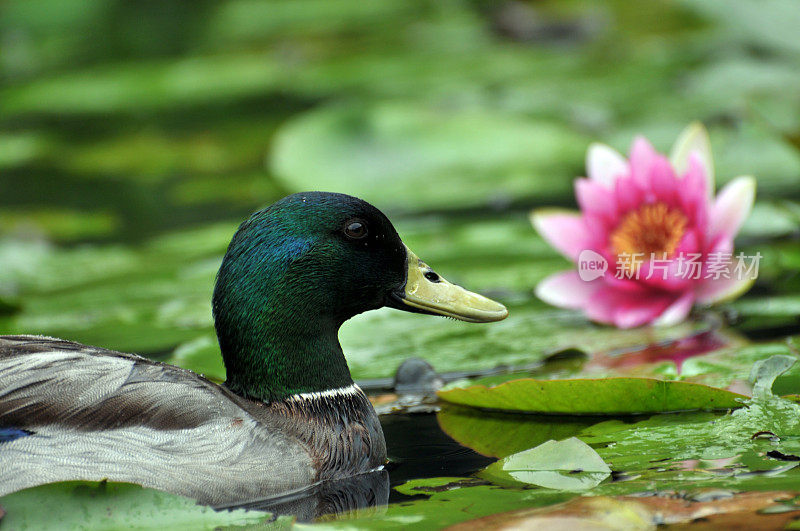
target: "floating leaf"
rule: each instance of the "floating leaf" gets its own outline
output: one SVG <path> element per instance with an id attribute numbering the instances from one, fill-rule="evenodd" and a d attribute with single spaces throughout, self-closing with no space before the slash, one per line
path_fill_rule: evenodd
<path id="1" fill-rule="evenodd" d="M 579 439 L 572 437 L 563 441 L 550 440 L 536 447 L 509 456 L 489 466 L 481 473 L 482 477 L 503 482 L 532 484 L 548 488 L 572 491 L 585 490 L 595 487 L 610 475 L 611 470 L 595 450 Z"/>
<path id="2" fill-rule="evenodd" d="M 441 529 L 449 525 L 502 511 L 508 511 L 530 507 L 538 507 L 561 502 L 574 497 L 573 493 L 543 489 L 510 489 L 486 484 L 473 478 L 469 479 L 454 477 L 431 478 L 411 480 L 395 488 L 399 493 L 413 498 L 389 505 L 384 513 L 353 520 L 326 521 L 324 525 L 340 527 L 347 529 L 385 529 L 390 528 L 407 529 L 411 527 L 418 529 Z"/>
<path id="3" fill-rule="evenodd" d="M 731 345 L 705 355 L 691 358 L 684 361 L 681 372 L 681 379 L 695 383 L 699 383 L 719 388 L 727 388 L 734 382 L 749 388 L 747 377 L 755 363 L 775 355 L 787 355 L 791 352 L 784 341 L 751 344 L 742 338 L 732 335 L 729 330 L 727 335 L 732 341 Z M 786 389 L 781 394 L 791 393 L 792 389 Z M 744 394 L 751 394 L 749 390 Z"/>
<path id="4" fill-rule="evenodd" d="M 462 445 L 473 449 L 484 455 L 495 457 L 505 457 L 552 439 L 562 439 L 571 436 L 600 421 L 596 418 L 571 416 L 563 417 L 548 415 L 539 416 L 502 413 L 491 413 L 463 407 L 446 405 L 437 413 L 437 419 L 442 430 Z"/>
<path id="5" fill-rule="evenodd" d="M 270 515 L 262 512 L 241 510 L 225 511 L 216 511 L 210 507 L 200 505 L 190 499 L 135 485 L 122 483 L 90 482 L 61 482 L 23 490 L 0 498 L 0 503 L 7 513 L 3 520 L 3 529 L 49 529 L 57 522 L 59 527 L 67 529 L 118 529 L 125 528 L 148 529 L 214 529 L 220 526 L 254 524 L 270 521 Z M 288 519 L 279 519 L 285 525 Z"/>
<path id="6" fill-rule="evenodd" d="M 287 124 L 277 135 L 272 161 L 274 173 L 295 192 L 309 189 L 332 190 L 356 195 L 376 204 L 409 210 L 432 209 L 457 209 L 524 197 L 542 199 L 571 193 L 573 176 L 581 164 L 586 141 L 568 128 L 547 122 L 472 109 L 430 108 L 416 104 L 393 103 L 369 106 L 324 108 L 304 115 Z M 432 182 L 436 182 L 436 190 L 429 193 L 418 193 Z"/>
<path id="7" fill-rule="evenodd" d="M 796 455 L 800 452 L 800 405 L 770 395 L 761 399 L 755 398 L 745 402 L 745 406 L 728 414 L 700 413 L 662 414 L 634 423 L 611 420 L 593 425 L 579 434 L 580 439 L 591 445 L 614 469 L 633 476 L 641 476 L 640 480 L 604 485 L 598 494 L 623 494 L 648 489 L 653 479 L 658 479 L 661 485 L 668 481 L 690 482 L 707 487 L 722 487 L 730 484 L 732 477 L 737 479 L 737 488 L 744 489 L 796 488 L 798 475 L 797 462 L 788 463 L 768 457 L 765 452 L 773 450 Z M 752 435 L 767 432 L 775 435 L 775 439 L 756 437 Z"/>
<path id="8" fill-rule="evenodd" d="M 536 413 L 574 414 L 586 415 L 597 414 L 626 414 L 699 410 L 727 409 L 741 407 L 740 400 L 747 398 L 743 395 L 702 385 L 678 381 L 667 381 L 648 378 L 607 378 L 599 379 L 542 380 L 528 379 L 513 380 L 493 387 L 480 385 L 442 390 L 437 394 L 445 401 L 466 406 L 507 411 L 518 411 Z"/>
<path id="9" fill-rule="evenodd" d="M 10 209 L 0 212 L 0 234 L 46 235 L 53 239 L 65 241 L 111 235 L 118 227 L 120 221 L 107 212 L 74 211 L 49 207 L 48 209 L 16 211 Z"/>
<path id="10" fill-rule="evenodd" d="M 36 80 L 26 85 L 3 88 L 0 92 L 0 109 L 5 113 L 101 113 L 164 108 L 175 105 L 197 104 L 214 100 L 220 101 L 262 91 L 275 85 L 280 75 L 279 66 L 262 53 L 210 56 L 181 57 L 177 60 L 119 63 L 93 70 L 90 76 L 86 71 L 72 71 L 57 77 Z"/>
<path id="11" fill-rule="evenodd" d="M 790 293 L 771 296 L 753 297 L 746 297 L 733 302 L 730 306 L 736 312 L 742 316 L 744 329 L 754 329 L 774 327 L 784 325 L 798 327 L 800 312 L 800 296 L 796 293 Z"/>
<path id="12" fill-rule="evenodd" d="M 763 238 L 786 236 L 800 232 L 800 220 L 797 214 L 791 210 L 797 207 L 796 203 L 785 200 L 783 201 L 762 201 L 755 203 L 752 212 L 742 227 L 740 234 L 744 237 L 752 238 L 756 237 Z"/>

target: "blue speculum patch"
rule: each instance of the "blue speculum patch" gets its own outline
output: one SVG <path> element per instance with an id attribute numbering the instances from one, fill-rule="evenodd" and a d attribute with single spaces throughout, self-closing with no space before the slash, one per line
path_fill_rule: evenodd
<path id="1" fill-rule="evenodd" d="M 0 427 L 0 444 L 13 441 L 20 438 L 31 435 L 35 432 L 27 430 L 15 428 L 5 427 Z"/>

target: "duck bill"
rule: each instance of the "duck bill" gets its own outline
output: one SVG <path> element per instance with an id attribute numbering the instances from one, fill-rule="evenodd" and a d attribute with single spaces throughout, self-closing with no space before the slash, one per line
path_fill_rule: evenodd
<path id="1" fill-rule="evenodd" d="M 464 321 L 478 323 L 499 321 L 507 317 L 508 312 L 505 306 L 484 296 L 469 291 L 448 281 L 434 272 L 431 268 L 416 256 L 407 246 L 407 277 L 405 285 L 399 290 L 392 293 L 387 304 L 394 308 L 412 312 L 441 315 Z"/>

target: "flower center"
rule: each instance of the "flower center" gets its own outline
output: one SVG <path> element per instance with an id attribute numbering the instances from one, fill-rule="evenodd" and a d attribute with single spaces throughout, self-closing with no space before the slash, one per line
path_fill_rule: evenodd
<path id="1" fill-rule="evenodd" d="M 671 255 L 679 243 L 685 231 L 687 219 L 682 212 L 660 203 L 646 204 L 626 214 L 620 223 L 610 236 L 610 242 L 617 256 L 624 253 L 632 255 L 636 253 L 643 253 L 644 260 L 648 260 L 653 252 L 657 258 L 661 258 L 663 254 Z"/>

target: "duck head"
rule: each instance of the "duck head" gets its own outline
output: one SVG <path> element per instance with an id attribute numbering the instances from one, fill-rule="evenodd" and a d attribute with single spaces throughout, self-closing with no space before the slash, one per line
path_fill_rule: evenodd
<path id="1" fill-rule="evenodd" d="M 470 322 L 489 322 L 504 319 L 508 312 L 503 305 L 450 283 L 436 273 L 405 246 L 388 218 L 367 202 L 344 194 L 307 192 L 291 195 L 256 213 L 241 225 L 231 241 L 218 274 L 213 299 L 215 324 L 228 376 L 226 385 L 239 394 L 268 402 L 295 394 L 326 391 L 346 387 L 353 383 L 336 334 L 341 324 L 356 314 L 385 306 L 412 312 L 446 316 Z"/>

